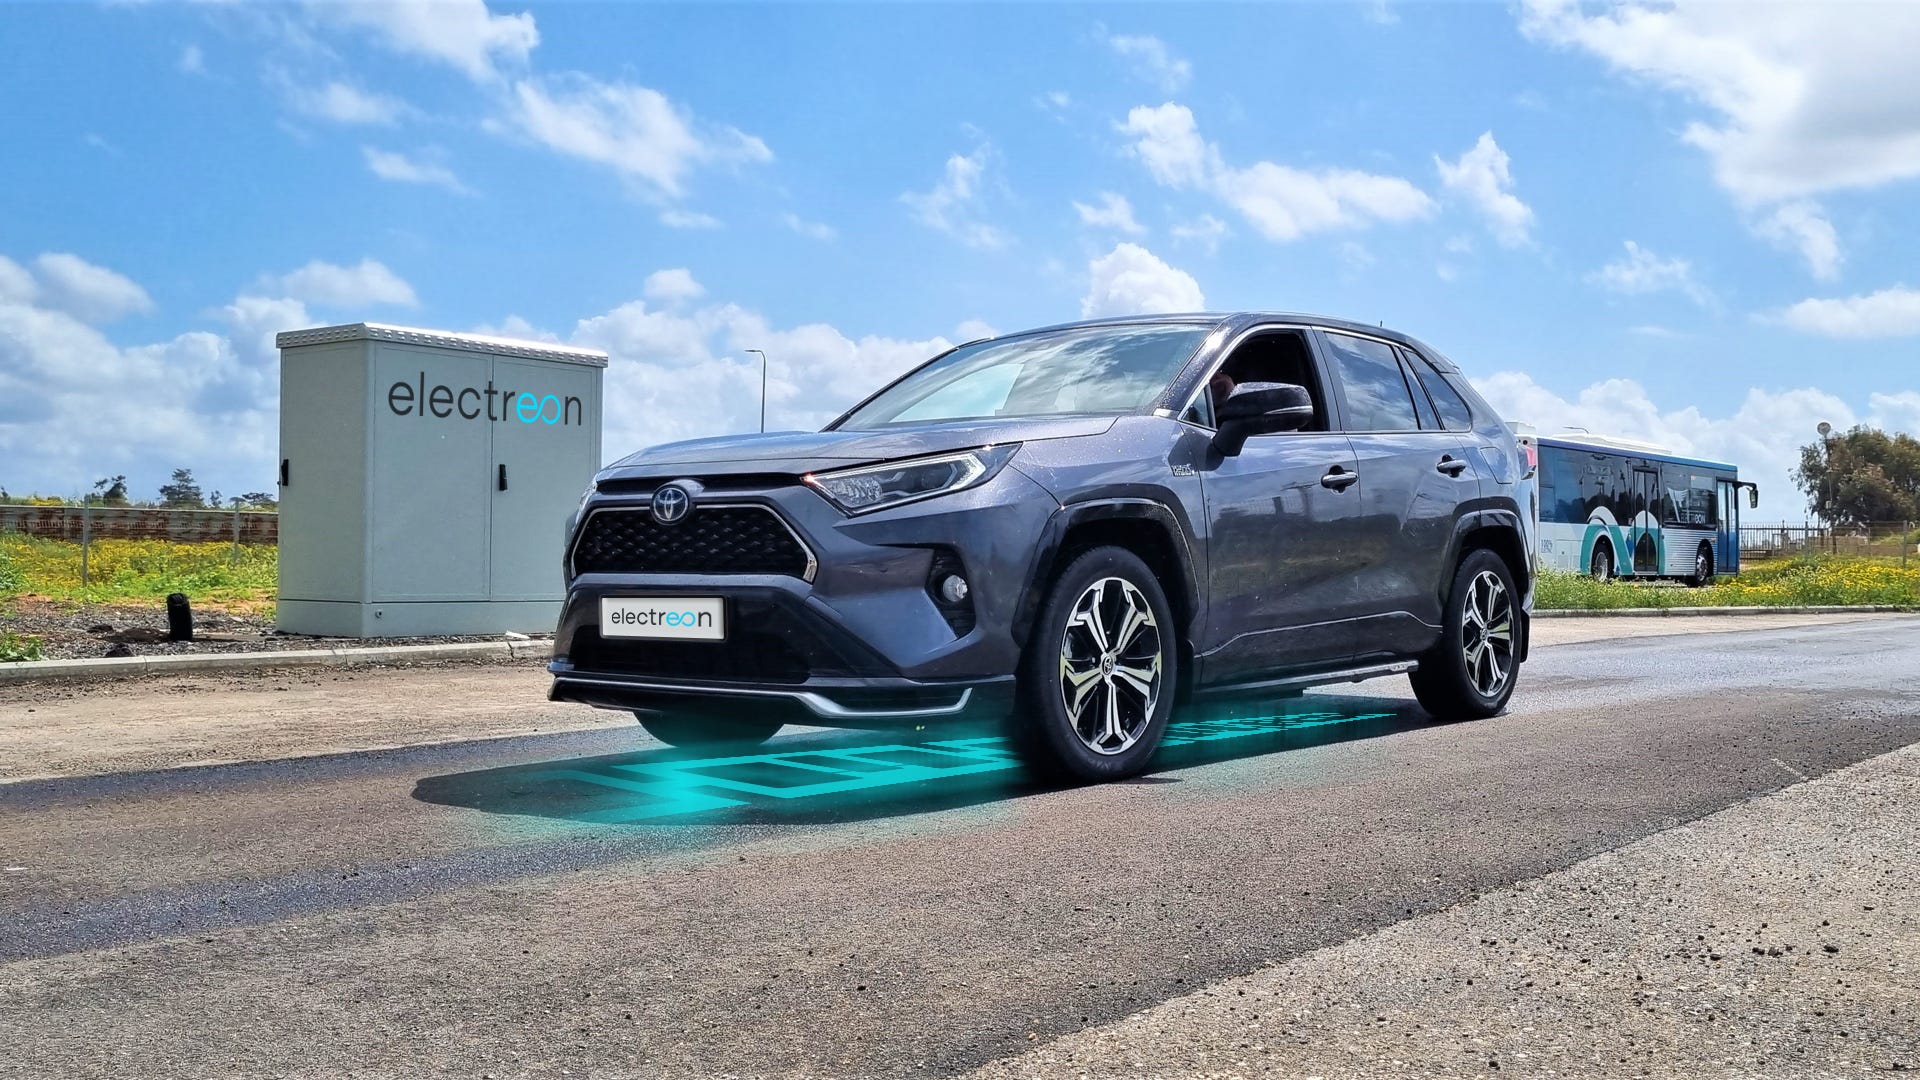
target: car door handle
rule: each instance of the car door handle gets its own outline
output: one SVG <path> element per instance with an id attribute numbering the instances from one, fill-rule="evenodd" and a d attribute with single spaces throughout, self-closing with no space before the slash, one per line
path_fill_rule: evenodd
<path id="1" fill-rule="evenodd" d="M 1450 454 L 1442 458 L 1436 466 L 1437 471 L 1452 477 L 1458 477 L 1467 467 L 1468 463 L 1464 460 L 1453 458 Z"/>
<path id="2" fill-rule="evenodd" d="M 1357 472 L 1348 470 L 1336 465 L 1322 477 L 1320 482 L 1323 486 L 1333 490 L 1340 491 L 1358 481 L 1359 477 Z"/>

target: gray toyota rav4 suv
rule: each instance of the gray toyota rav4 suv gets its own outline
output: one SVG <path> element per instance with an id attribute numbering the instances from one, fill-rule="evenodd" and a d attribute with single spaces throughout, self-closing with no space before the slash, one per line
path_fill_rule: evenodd
<path id="1" fill-rule="evenodd" d="M 1246 313 L 1140 317 L 1076 323 L 970 342 L 924 363 L 816 432 L 749 435 L 665 444 L 625 458 L 596 475 L 568 532 L 567 594 L 554 645 L 552 698 L 635 712 L 648 731 L 672 745 L 752 745 L 788 724 L 919 728 L 968 717 L 994 717 L 1040 770 L 1080 780 L 1118 779 L 1145 769 L 1178 702 L 1216 693 L 1280 696 L 1311 686 L 1407 672 L 1420 703 L 1438 718 L 1490 717 L 1506 706 L 1527 648 L 1533 574 L 1524 507 L 1530 469 L 1508 428 L 1444 356 L 1405 334 L 1310 315 Z"/>

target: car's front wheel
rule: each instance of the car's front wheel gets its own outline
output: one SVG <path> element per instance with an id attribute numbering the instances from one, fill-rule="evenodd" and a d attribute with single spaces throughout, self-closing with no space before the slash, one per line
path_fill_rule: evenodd
<path id="1" fill-rule="evenodd" d="M 1012 719 L 1012 736 L 1029 762 L 1044 774 L 1085 782 L 1121 779 L 1143 772 L 1161 741 L 1173 707 L 1178 671 L 1177 631 L 1169 604 L 1155 575 L 1138 556 L 1122 548 L 1108 546 L 1091 549 L 1074 559 L 1052 584 L 1026 646 L 1019 677 L 1020 705 Z"/>
<path id="2" fill-rule="evenodd" d="M 637 721 L 653 737 L 671 746 L 695 749 L 744 750 L 761 744 L 778 732 L 783 725 L 780 721 L 725 712 L 704 711 L 635 712 Z"/>
<path id="3" fill-rule="evenodd" d="M 1409 678 L 1420 704 L 1439 719 L 1476 719 L 1494 716 L 1505 707 L 1513 692 L 1517 674 L 1519 599 L 1507 564 L 1490 550 L 1476 549 L 1460 562 L 1449 591 L 1442 639 L 1423 658 Z"/>

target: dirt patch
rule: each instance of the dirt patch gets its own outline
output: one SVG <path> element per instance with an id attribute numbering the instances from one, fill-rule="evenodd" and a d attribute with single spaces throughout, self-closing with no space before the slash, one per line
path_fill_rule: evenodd
<path id="1" fill-rule="evenodd" d="M 168 616 L 163 602 L 122 602 L 80 605 L 24 595 L 0 604 L 0 629 L 40 639 L 44 659 L 96 658 L 111 655 L 179 655 L 350 647 L 358 645 L 401 645 L 500 640 L 498 635 L 422 636 L 369 640 L 280 633 L 275 627 L 270 605 L 232 604 L 194 608 L 195 639 L 190 642 L 167 641 Z"/>

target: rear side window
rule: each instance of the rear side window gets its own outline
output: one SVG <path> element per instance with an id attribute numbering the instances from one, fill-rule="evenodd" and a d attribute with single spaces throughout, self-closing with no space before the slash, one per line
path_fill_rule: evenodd
<path id="1" fill-rule="evenodd" d="M 1443 424 L 1448 430 L 1464 430 L 1472 427 L 1472 413 L 1464 399 L 1437 370 L 1423 359 L 1409 354 L 1409 361 L 1436 408 Z"/>
<path id="2" fill-rule="evenodd" d="M 1419 429 L 1414 403 L 1394 349 L 1384 343 L 1333 332 L 1325 332 L 1331 362 L 1344 391 L 1346 429 L 1350 431 L 1411 431 Z"/>

